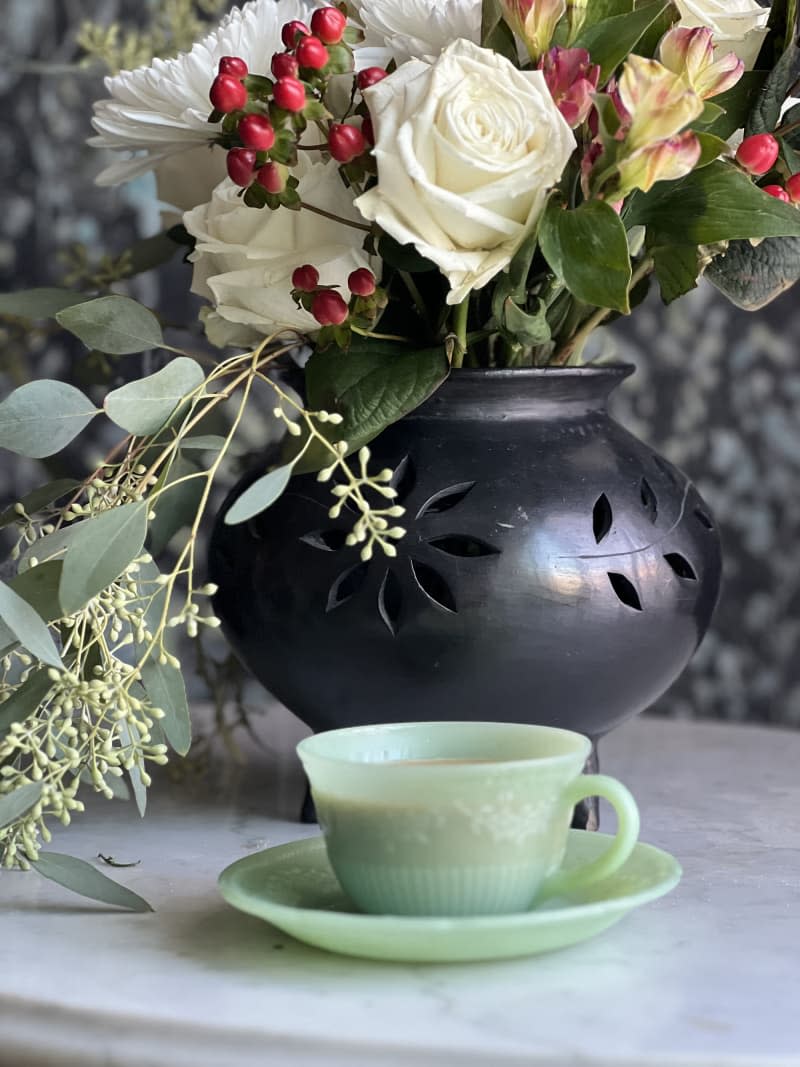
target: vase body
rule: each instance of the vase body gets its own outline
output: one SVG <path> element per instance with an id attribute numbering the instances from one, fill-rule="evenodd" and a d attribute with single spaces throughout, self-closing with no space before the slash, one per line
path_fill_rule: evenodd
<path id="1" fill-rule="evenodd" d="M 613 366 L 600 368 L 456 372 L 425 405 L 384 432 L 372 445 L 374 470 L 391 466 L 405 514 L 399 521 L 408 530 L 392 560 L 378 551 L 368 564 L 343 542 L 356 517 L 345 510 L 336 521 L 328 517 L 331 484 L 319 484 L 314 475 L 294 477 L 282 498 L 265 513 L 239 526 L 215 525 L 210 552 L 210 577 L 219 587 L 214 607 L 234 648 L 262 684 L 315 731 L 367 723 L 418 720 L 505 720 L 563 726 L 596 738 L 653 703 L 681 673 L 708 627 L 719 591 L 721 548 L 711 512 L 687 477 L 608 417 L 605 398 L 631 368 Z M 235 488 L 223 512 L 263 467 Z"/>

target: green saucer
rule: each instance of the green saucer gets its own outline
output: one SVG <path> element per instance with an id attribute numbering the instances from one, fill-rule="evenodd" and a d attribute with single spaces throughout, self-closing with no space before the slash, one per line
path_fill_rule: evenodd
<path id="1" fill-rule="evenodd" d="M 239 860 L 224 870 L 219 879 L 220 891 L 228 904 L 265 920 L 299 940 L 336 953 L 381 960 L 415 962 L 449 962 L 497 959 L 540 953 L 575 944 L 604 931 L 635 908 L 661 897 L 676 886 L 682 871 L 674 856 L 640 842 L 625 865 L 614 875 L 592 887 L 548 902 L 535 910 L 510 915 L 446 919 L 368 915 L 356 911 L 339 886 L 331 870 L 321 835 L 274 847 Z M 608 847 L 611 836 L 571 829 L 564 866 L 569 867 L 587 862 Z"/>

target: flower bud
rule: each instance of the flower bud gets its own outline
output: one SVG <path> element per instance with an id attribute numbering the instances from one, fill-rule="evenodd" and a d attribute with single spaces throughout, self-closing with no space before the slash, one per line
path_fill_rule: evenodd
<path id="1" fill-rule="evenodd" d="M 247 90 L 240 80 L 229 75 L 220 74 L 214 79 L 209 94 L 210 101 L 215 110 L 226 114 L 243 108 L 247 104 L 248 96 Z"/>
<path id="2" fill-rule="evenodd" d="M 336 44 L 340 42 L 346 28 L 347 19 L 336 7 L 323 7 L 314 11 L 311 20 L 311 31 L 326 44 Z"/>
<path id="3" fill-rule="evenodd" d="M 362 91 L 376 84 L 387 77 L 387 72 L 383 67 L 373 66 L 364 69 L 359 72 L 356 79 L 358 88 Z"/>
<path id="4" fill-rule="evenodd" d="M 567 49 L 554 47 L 542 57 L 539 64 L 554 102 L 569 125 L 574 129 L 586 120 L 593 106 L 593 95 L 599 83 L 600 67 L 591 63 L 590 55 L 585 49 Z"/>
<path id="5" fill-rule="evenodd" d="M 296 78 L 299 71 L 299 64 L 297 60 L 293 55 L 286 53 L 275 53 L 272 58 L 271 65 L 271 72 L 276 79 L 289 77 Z"/>
<path id="6" fill-rule="evenodd" d="M 322 290 L 313 297 L 311 312 L 315 319 L 323 326 L 334 325 L 339 325 L 347 319 L 349 311 L 347 303 L 340 294 L 332 290 Z"/>
<path id="7" fill-rule="evenodd" d="M 275 131 L 270 121 L 266 116 L 255 114 L 245 114 L 238 124 L 237 131 L 245 147 L 259 151 L 269 151 L 275 143 Z"/>
<path id="8" fill-rule="evenodd" d="M 784 188 L 778 185 L 771 184 L 766 186 L 762 187 L 764 192 L 770 196 L 786 203 L 790 203 L 790 196 Z"/>
<path id="9" fill-rule="evenodd" d="M 557 24 L 566 11 L 566 0 L 501 0 L 504 18 L 514 33 L 522 39 L 532 60 L 537 60 L 550 46 Z"/>
<path id="10" fill-rule="evenodd" d="M 366 297 L 373 295 L 376 289 L 376 283 L 374 274 L 366 268 L 359 268 L 351 272 L 348 278 L 348 285 L 350 292 L 357 296 Z"/>
<path id="11" fill-rule="evenodd" d="M 679 179 L 689 173 L 696 165 L 701 155 L 701 145 L 696 135 L 691 131 L 685 131 L 677 136 L 659 141 L 639 149 L 621 161 L 618 167 L 618 177 L 619 185 L 613 191 L 615 201 L 621 200 L 636 188 L 646 192 L 658 181 Z"/>
<path id="12" fill-rule="evenodd" d="M 776 163 L 780 149 L 778 141 L 772 134 L 764 133 L 750 136 L 742 141 L 736 153 L 736 160 L 748 173 L 758 176 L 766 174 Z"/>
<path id="13" fill-rule="evenodd" d="M 323 42 L 314 36 L 306 36 L 298 44 L 296 50 L 296 56 L 300 67 L 315 70 L 320 70 L 326 66 L 330 58 L 328 51 Z"/>
<path id="14" fill-rule="evenodd" d="M 249 70 L 246 62 L 241 57 L 225 56 L 219 60 L 218 71 L 220 74 L 229 75 L 240 80 L 248 76 Z"/>
<path id="15" fill-rule="evenodd" d="M 313 265 L 305 264 L 295 269 L 292 274 L 292 284 L 294 288 L 304 292 L 314 292 L 319 283 L 319 272 Z"/>
<path id="16" fill-rule="evenodd" d="M 744 72 L 744 64 L 733 51 L 715 60 L 712 31 L 706 27 L 689 27 L 676 26 L 663 36 L 659 46 L 659 60 L 669 70 L 684 77 L 687 82 L 703 100 L 725 92 L 737 84 Z"/>
<path id="17" fill-rule="evenodd" d="M 256 177 L 257 182 L 270 193 L 275 194 L 280 194 L 285 189 L 289 174 L 288 168 L 285 165 L 273 162 L 268 162 L 258 170 Z"/>
<path id="18" fill-rule="evenodd" d="M 800 172 L 793 175 L 786 181 L 786 190 L 789 195 L 790 199 L 793 203 L 800 203 Z"/>
<path id="19" fill-rule="evenodd" d="M 299 38 L 310 35 L 311 31 L 307 25 L 299 20 L 291 20 L 282 27 L 281 34 L 282 41 L 286 48 L 294 48 L 298 42 Z"/>
<path id="20" fill-rule="evenodd" d="M 643 147 L 672 138 L 702 113 L 704 105 L 700 97 L 681 76 L 669 70 L 659 62 L 631 54 L 625 63 L 618 87 L 621 104 L 631 118 L 626 137 L 627 152 L 631 154 Z"/>
<path id="21" fill-rule="evenodd" d="M 364 152 L 367 146 L 363 133 L 357 127 L 346 124 L 332 123 L 329 131 L 328 144 L 331 156 L 339 163 L 347 164 Z"/>
<path id="22" fill-rule="evenodd" d="M 284 110 L 291 112 L 299 112 L 305 107 L 306 99 L 304 86 L 299 80 L 293 77 L 285 77 L 277 80 L 273 89 L 273 98 L 276 105 Z"/>
<path id="23" fill-rule="evenodd" d="M 227 155 L 226 164 L 229 177 L 238 185 L 245 187 L 249 186 L 252 180 L 256 159 L 256 153 L 253 149 L 241 148 L 230 149 Z"/>

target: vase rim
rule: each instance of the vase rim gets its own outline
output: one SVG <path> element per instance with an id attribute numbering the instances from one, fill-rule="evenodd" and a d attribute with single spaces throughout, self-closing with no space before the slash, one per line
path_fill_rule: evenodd
<path id="1" fill-rule="evenodd" d="M 496 368 L 453 368 L 449 381 L 453 381 L 453 375 L 462 380 L 471 378 L 478 379 L 490 377 L 494 380 L 506 379 L 517 380 L 524 378 L 540 379 L 545 377 L 554 378 L 589 378 L 612 377 L 621 381 L 635 372 L 635 365 L 627 362 L 615 362 L 604 364 L 590 364 L 577 366 L 559 367 L 552 366 L 546 367 Z"/>

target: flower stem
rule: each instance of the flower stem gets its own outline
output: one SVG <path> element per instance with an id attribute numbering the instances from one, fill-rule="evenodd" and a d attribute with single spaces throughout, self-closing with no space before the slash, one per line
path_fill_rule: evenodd
<path id="1" fill-rule="evenodd" d="M 371 233 L 371 227 L 341 217 L 337 215 L 303 201 L 301 201 L 300 207 L 324 217 L 367 233 Z"/>
<path id="2" fill-rule="evenodd" d="M 452 320 L 452 326 L 457 342 L 453 352 L 452 365 L 455 369 L 463 366 L 463 360 L 467 350 L 467 324 L 469 309 L 470 293 L 455 308 Z"/>

